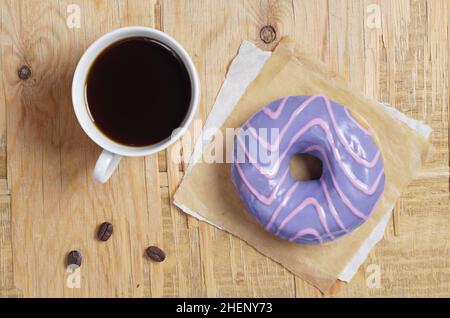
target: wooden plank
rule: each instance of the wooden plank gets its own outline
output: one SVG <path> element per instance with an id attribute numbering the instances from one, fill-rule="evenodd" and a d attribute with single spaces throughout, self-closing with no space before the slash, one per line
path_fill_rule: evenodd
<path id="1" fill-rule="evenodd" d="M 5 53 L 4 39 L 0 37 L 0 95 L 0 183 L 0 297 L 15 297 L 22 293 L 15 288 L 13 270 L 13 252 L 12 243 L 11 220 L 11 209 L 9 191 L 7 179 L 6 134 L 7 127 L 6 118 L 6 87 L 5 83 L 6 79 L 4 69 L 6 62 L 4 57 Z M 3 34 L 3 29 L 5 28 L 4 7 L 0 5 L 0 34 Z"/>
<path id="2" fill-rule="evenodd" d="M 166 245 L 171 244 L 163 239 L 163 218 L 161 205 L 160 174 L 158 171 L 158 157 L 156 154 L 145 158 L 146 181 L 148 216 L 148 228 L 143 230 L 148 232 L 148 244 L 151 245 L 160 246 L 166 251 Z M 161 264 L 150 262 L 146 262 L 144 269 L 144 273 L 148 273 L 149 279 L 145 282 L 150 286 L 145 286 L 150 288 L 150 295 L 153 297 L 160 297 L 164 296 L 163 288 L 164 282 L 164 266 Z"/>
<path id="3" fill-rule="evenodd" d="M 371 69 L 375 75 L 368 71 L 366 61 L 365 84 L 366 93 L 380 100 L 387 101 L 413 118 L 424 120 L 433 127 L 432 141 L 434 149 L 418 179 L 411 184 L 396 205 L 393 221 L 388 227 L 384 238 L 375 248 L 350 284 L 337 284 L 331 292 L 333 296 L 401 296 L 448 296 L 450 292 L 448 283 L 450 276 L 448 256 L 449 247 L 448 242 L 449 207 L 448 148 L 448 71 L 449 67 L 448 50 L 445 54 L 441 49 L 448 47 L 448 38 L 442 38 L 442 32 L 431 31 L 444 26 L 448 27 L 448 2 L 440 1 L 380 1 L 379 3 L 383 21 L 381 30 L 365 28 L 365 53 L 373 62 Z M 381 286 L 370 288 L 367 282 L 372 272 L 368 269 L 375 264 L 380 270 Z M 432 81 L 432 74 L 440 73 L 442 81 Z"/>
<path id="4" fill-rule="evenodd" d="M 11 226 L 10 200 L 8 196 L 0 196 L 0 270 L 0 291 L 10 290 L 14 288 L 14 283 L 13 270 L 12 266 L 13 264 L 12 255 Z"/>
<path id="5" fill-rule="evenodd" d="M 164 1 L 164 31 L 173 36 L 184 46 L 191 55 L 198 69 L 202 86 L 201 104 L 198 118 L 204 120 L 212 105 L 226 73 L 230 61 L 236 54 L 241 41 L 245 39 L 251 40 L 263 48 L 272 49 L 276 43 L 266 45 L 259 38 L 259 30 L 268 23 L 280 28 L 285 19 L 288 27 L 292 16 L 284 16 L 289 13 L 290 3 L 286 2 L 281 3 L 270 1 L 241 1 L 237 2 L 221 1 Z M 202 276 L 196 287 L 200 289 L 206 284 L 204 294 L 208 296 L 293 296 L 293 277 L 279 265 L 262 256 L 246 244 L 231 236 L 204 223 L 190 220 L 189 229 L 190 237 L 199 238 Z M 168 157 L 169 192 L 176 189 L 170 185 L 179 183 L 180 176 Z M 191 247 L 193 255 L 197 255 L 196 244 Z"/>
<path id="6" fill-rule="evenodd" d="M 109 183 L 102 186 L 95 184 L 90 176 L 99 150 L 80 129 L 72 111 L 70 92 L 71 78 L 77 62 L 87 45 L 103 33 L 118 27 L 130 24 L 153 25 L 154 1 L 76 1 L 81 10 L 81 29 L 69 29 L 66 24 L 67 6 L 75 1 L 42 1 L 32 3 L 24 1 L 2 2 L 2 40 L 6 42 L 2 57 L 9 60 L 3 66 L 8 125 L 8 177 L 13 195 L 12 208 L 13 249 L 21 253 L 14 253 L 14 283 L 27 296 L 137 296 L 151 295 L 150 276 L 150 266 L 143 256 L 145 246 L 156 242 L 148 230 L 156 227 L 150 214 L 159 211 L 150 211 L 151 205 L 147 202 L 158 201 L 153 190 L 146 191 L 146 177 L 152 177 L 157 169 L 156 161 L 149 159 L 144 166 L 144 158 L 125 159 Z M 72 249 L 80 250 L 84 258 L 81 270 L 81 289 L 71 289 L 66 286 L 67 273 L 64 265 L 65 255 Z M 114 224 L 115 232 L 111 240 L 106 243 L 97 242 L 94 235 L 97 225 L 106 220 Z M 18 81 L 17 68 L 25 64 L 31 67 L 32 77 L 26 81 Z"/>
<path id="7" fill-rule="evenodd" d="M 330 46 L 332 42 L 330 38 L 331 23 L 330 6 L 335 2 L 321 1 L 293 1 L 285 6 L 291 5 L 291 13 L 292 17 L 290 23 L 286 23 L 290 28 L 285 27 L 286 31 L 286 35 L 290 35 L 318 58 L 325 62 L 329 62 L 330 58 Z M 318 290 L 299 278 L 295 276 L 295 293 L 296 297 L 315 297 L 323 295 Z M 345 9 L 347 7 L 341 6 Z"/>

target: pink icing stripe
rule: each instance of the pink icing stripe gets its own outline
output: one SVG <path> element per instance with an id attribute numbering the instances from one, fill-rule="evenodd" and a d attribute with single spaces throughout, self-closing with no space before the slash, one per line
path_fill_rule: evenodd
<path id="1" fill-rule="evenodd" d="M 281 114 L 288 99 L 288 97 L 284 97 L 286 98 L 283 98 L 276 110 L 276 111 L 273 112 L 271 109 L 267 108 L 266 108 L 263 110 L 265 114 L 269 116 L 271 119 L 276 120 L 280 115 Z"/>
<path id="2" fill-rule="evenodd" d="M 287 224 L 297 215 L 305 208 L 310 205 L 313 205 L 318 215 L 322 225 L 329 236 L 333 239 L 334 239 L 334 237 L 330 231 L 326 222 L 326 216 L 324 211 L 322 207 L 315 198 L 311 197 L 308 197 L 296 208 L 289 213 L 283 220 L 280 225 L 276 233 L 277 237 L 278 236 L 286 224 Z"/>
<path id="3" fill-rule="evenodd" d="M 266 226 L 266 230 L 269 230 L 278 216 L 281 210 L 289 199 L 293 191 L 298 187 L 299 183 L 300 182 L 295 182 L 293 186 L 288 190 L 282 201 L 276 209 L 272 215 L 271 219 L 270 220 Z"/>
<path id="4" fill-rule="evenodd" d="M 324 192 L 327 202 L 329 209 L 333 217 L 340 228 L 346 232 L 348 232 L 341 219 L 333 204 L 327 187 L 325 183 L 321 178 L 320 181 L 320 182 Z"/>
<path id="5" fill-rule="evenodd" d="M 360 124 L 349 112 L 347 108 L 344 108 L 344 110 L 348 118 L 362 131 L 367 135 L 371 135 L 373 133 L 373 129 L 371 127 L 368 129 L 367 129 Z"/>
<path id="6" fill-rule="evenodd" d="M 372 195 L 377 191 L 379 184 L 380 183 L 384 173 L 384 166 L 380 171 L 372 186 L 368 189 L 364 189 L 360 187 L 357 183 L 353 183 L 353 180 L 349 178 L 349 179 L 353 185 L 367 195 Z M 323 147 L 316 145 L 315 145 L 308 147 L 305 151 L 306 153 L 313 150 L 316 150 L 320 152 L 324 158 L 326 162 L 329 169 L 331 175 L 334 180 L 336 178 L 335 177 L 328 157 L 326 152 Z"/>
<path id="7" fill-rule="evenodd" d="M 379 158 L 380 154 L 379 150 L 375 157 L 370 162 L 362 158 L 351 149 L 348 144 L 344 137 L 342 135 L 340 129 L 338 129 L 338 126 L 332 110 L 330 101 L 324 96 L 323 97 L 329 113 L 332 120 L 333 125 L 336 131 L 338 138 L 345 148 L 356 161 L 364 166 L 368 168 L 373 168 L 376 164 Z"/>
<path id="8" fill-rule="evenodd" d="M 246 185 L 255 197 L 264 204 L 267 205 L 273 204 L 272 203 L 279 189 L 284 182 L 289 172 L 289 169 L 286 170 L 280 181 L 276 186 L 268 198 L 258 192 L 250 183 L 245 176 L 239 164 L 236 164 L 237 169 L 239 174 Z"/>
<path id="9" fill-rule="evenodd" d="M 352 204 L 340 188 L 334 175 L 331 169 L 331 165 L 326 154 L 322 148 L 318 146 L 314 145 L 309 147 L 304 151 L 306 152 L 313 151 L 315 150 L 320 152 L 324 158 L 327 166 L 330 172 L 332 182 L 335 188 L 345 205 L 357 216 L 365 220 L 367 219 L 367 216 L 365 215 L 355 207 Z M 384 171 L 384 167 L 380 173 L 379 177 L 377 179 L 377 187 L 379 182 Z"/>
<path id="10" fill-rule="evenodd" d="M 264 146 L 264 148 L 271 150 L 269 151 L 274 151 L 278 149 L 280 144 L 280 142 L 286 132 L 289 128 L 296 116 L 298 116 L 303 110 L 305 108 L 314 100 L 318 98 L 315 96 L 311 96 L 313 97 L 310 97 L 300 105 L 299 106 L 291 115 L 291 116 L 288 121 L 283 127 L 279 135 L 275 141 L 273 145 L 265 140 L 261 138 L 256 134 L 255 130 L 256 129 L 249 124 L 248 123 L 248 127 L 250 131 L 258 141 L 259 142 Z"/>
<path id="11" fill-rule="evenodd" d="M 330 102 L 325 96 L 320 95 L 316 95 L 309 98 L 302 103 L 291 115 L 288 121 L 284 126 L 281 132 L 277 138 L 273 145 L 265 140 L 259 137 L 255 132 L 255 128 L 248 124 L 248 127 L 250 131 L 258 141 L 262 144 L 264 148 L 274 151 L 278 149 L 281 141 L 284 135 L 290 127 L 295 118 L 313 101 L 318 98 L 322 98 L 325 102 L 327 110 L 330 116 L 335 130 L 339 140 L 343 145 L 347 152 L 354 158 L 356 162 L 368 168 L 374 167 L 379 159 L 380 154 L 378 151 L 373 159 L 369 162 L 355 153 L 348 144 L 344 137 L 342 136 L 333 113 Z"/>
<path id="12" fill-rule="evenodd" d="M 365 220 L 367 219 L 367 216 L 365 215 L 355 207 L 352 204 L 340 188 L 331 169 L 331 166 L 327 156 L 324 153 L 323 149 L 317 146 L 311 146 L 305 151 L 310 151 L 317 150 L 321 152 L 324 157 L 330 173 L 333 184 L 342 200 L 347 207 L 351 210 L 353 214 Z M 272 193 L 269 198 L 262 195 L 255 189 L 251 185 L 245 176 L 239 164 L 236 164 L 239 174 L 247 186 L 250 190 L 258 199 L 260 201 L 269 206 L 273 201 L 278 190 L 280 186 L 284 181 L 290 169 L 289 166 L 286 170 L 280 181 Z M 384 168 L 380 171 L 380 176 L 384 172 Z M 313 149 L 317 147 L 320 149 Z M 377 180 L 382 178 L 378 177 Z"/>
<path id="13" fill-rule="evenodd" d="M 290 242 L 292 242 L 296 240 L 298 238 L 303 236 L 310 235 L 314 236 L 321 244 L 322 242 L 322 238 L 319 233 L 315 229 L 311 228 L 306 228 L 308 229 L 304 229 L 297 232 L 296 235 L 289 239 Z"/>
<path id="14" fill-rule="evenodd" d="M 287 155 L 288 151 L 295 142 L 305 133 L 311 128 L 315 126 L 320 126 L 325 131 L 327 140 L 331 147 L 336 160 L 346 176 L 352 184 L 354 186 L 359 190 L 368 195 L 372 195 L 376 190 L 378 183 L 376 182 L 371 186 L 368 185 L 360 181 L 344 164 L 334 143 L 333 136 L 330 131 L 328 124 L 324 120 L 317 118 L 312 120 L 292 137 L 284 153 L 277 160 L 271 169 L 266 169 L 260 165 L 258 163 L 251 155 L 239 135 L 238 138 L 238 142 L 248 158 L 262 174 L 272 178 L 278 173 L 281 163 Z M 379 183 L 381 178 L 380 174 L 377 179 Z M 379 151 L 377 153 L 379 156 Z"/>
<path id="15" fill-rule="evenodd" d="M 287 201 L 288 200 L 289 200 L 292 194 L 298 186 L 300 182 L 296 182 L 287 192 L 283 199 L 283 200 L 278 206 L 272 215 L 270 220 L 266 226 L 266 230 L 269 230 L 278 216 L 281 210 L 285 205 Z M 322 179 L 320 179 L 321 184 L 324 191 L 327 202 L 332 215 L 336 222 L 340 227 L 340 228 L 346 232 L 348 232 L 342 221 L 339 216 L 338 212 L 336 211 L 334 206 L 332 202 L 326 185 Z"/>

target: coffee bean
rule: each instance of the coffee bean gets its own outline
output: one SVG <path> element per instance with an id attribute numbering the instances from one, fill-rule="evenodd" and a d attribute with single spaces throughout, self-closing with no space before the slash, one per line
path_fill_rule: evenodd
<path id="1" fill-rule="evenodd" d="M 152 260 L 157 262 L 161 262 L 165 260 L 166 256 L 163 250 L 155 246 L 151 246 L 146 249 L 146 255 Z"/>
<path id="2" fill-rule="evenodd" d="M 67 257 L 67 264 L 68 266 L 73 265 L 81 266 L 82 258 L 82 257 L 79 251 L 74 250 L 70 252 L 69 253 Z"/>
<path id="3" fill-rule="evenodd" d="M 101 224 L 98 230 L 97 235 L 98 239 L 102 241 L 106 241 L 109 239 L 113 232 L 113 226 L 112 224 L 108 222 L 105 222 Z"/>

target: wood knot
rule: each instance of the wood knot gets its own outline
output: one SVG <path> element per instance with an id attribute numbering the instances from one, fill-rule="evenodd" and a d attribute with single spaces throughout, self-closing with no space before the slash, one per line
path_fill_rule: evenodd
<path id="1" fill-rule="evenodd" d="M 263 27 L 262 27 L 260 31 L 260 38 L 264 43 L 269 44 L 273 42 L 276 38 L 276 31 L 274 27 L 270 25 L 268 25 Z"/>
<path id="2" fill-rule="evenodd" d="M 31 76 L 31 70 L 29 66 L 25 65 L 22 65 L 18 70 L 18 77 L 22 80 L 26 80 L 30 78 Z"/>

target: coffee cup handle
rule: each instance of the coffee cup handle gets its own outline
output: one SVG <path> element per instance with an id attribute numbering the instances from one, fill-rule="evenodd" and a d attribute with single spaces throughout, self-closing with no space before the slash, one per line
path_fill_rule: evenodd
<path id="1" fill-rule="evenodd" d="M 94 180 L 100 183 L 105 183 L 111 176 L 117 167 L 119 163 L 123 156 L 107 151 L 108 150 L 103 150 L 98 159 L 94 168 L 93 175 Z"/>

